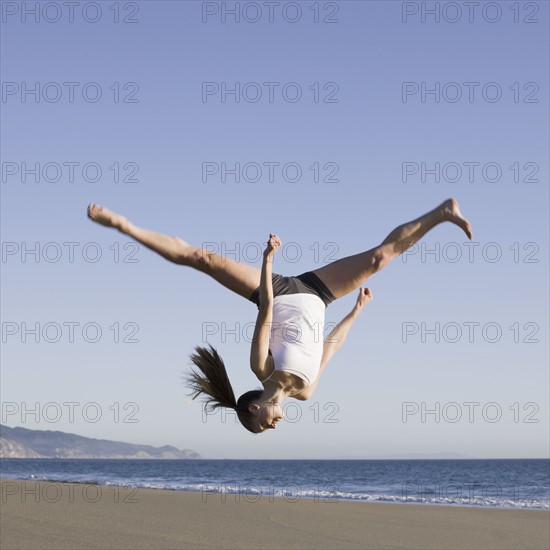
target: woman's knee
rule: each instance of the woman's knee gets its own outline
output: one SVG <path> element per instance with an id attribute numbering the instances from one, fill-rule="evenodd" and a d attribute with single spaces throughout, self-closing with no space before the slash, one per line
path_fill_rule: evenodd
<path id="1" fill-rule="evenodd" d="M 185 265 L 188 265 L 198 270 L 207 272 L 212 269 L 213 257 L 213 253 L 206 250 L 202 248 L 196 247 L 191 247 L 185 254 Z"/>
<path id="2" fill-rule="evenodd" d="M 378 272 L 384 267 L 392 260 L 394 256 L 393 252 L 389 246 L 385 245 L 381 245 L 373 249 L 370 259 L 371 267 L 374 272 Z"/>

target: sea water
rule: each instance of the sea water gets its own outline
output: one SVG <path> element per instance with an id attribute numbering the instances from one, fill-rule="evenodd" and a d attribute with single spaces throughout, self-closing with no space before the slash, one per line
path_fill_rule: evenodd
<path id="1" fill-rule="evenodd" d="M 10 479 L 34 480 L 169 490 L 202 492 L 204 500 L 249 500 L 283 498 L 291 503 L 304 498 L 330 502 L 334 501 L 381 502 L 525 509 L 550 509 L 550 461 L 545 459 L 455 460 L 201 460 L 17 459 L 1 459 L 0 464 L 0 476 Z"/>

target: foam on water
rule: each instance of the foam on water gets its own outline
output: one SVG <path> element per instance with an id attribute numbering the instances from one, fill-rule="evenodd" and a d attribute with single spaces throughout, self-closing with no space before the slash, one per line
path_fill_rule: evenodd
<path id="1" fill-rule="evenodd" d="M 518 509 L 550 510 L 549 485 L 549 462 L 545 460 L 484 460 L 337 461 L 244 461 L 120 460 L 2 459 L 1 464 L 1 476 L 7 478 L 43 481 L 53 483 L 67 482 L 178 491 L 202 492 L 204 500 L 222 499 L 252 502 L 280 498 L 293 502 L 303 499 L 327 502 L 341 501 L 397 503 Z"/>

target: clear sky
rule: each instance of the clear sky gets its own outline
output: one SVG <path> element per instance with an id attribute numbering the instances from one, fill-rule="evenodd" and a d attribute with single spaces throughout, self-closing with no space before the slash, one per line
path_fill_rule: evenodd
<path id="1" fill-rule="evenodd" d="M 548 2 L 420 2 L 377 1 L 225 2 L 171 1 L 75 2 L 72 10 L 62 2 L 2 2 L 1 44 L 2 262 L 2 423 L 38 429 L 56 429 L 93 437 L 194 449 L 209 458 L 357 458 L 449 453 L 471 457 L 548 457 L 548 285 L 549 77 Z M 449 196 L 456 196 L 473 225 L 474 242 L 466 245 L 463 233 L 451 224 L 438 225 L 419 246 L 368 281 L 376 299 L 362 314 L 308 402 L 285 401 L 287 421 L 267 434 L 253 436 L 228 417 L 203 417 L 200 403 L 190 401 L 180 377 L 189 370 L 193 346 L 212 343 L 225 359 L 236 395 L 259 386 L 248 366 L 250 328 L 258 309 L 202 274 L 169 263 L 120 234 L 91 223 L 85 216 L 88 202 L 106 205 L 142 225 L 260 266 L 259 248 L 273 231 L 284 241 L 273 271 L 292 276 L 375 246 L 396 226 L 427 211 Z M 354 305 L 355 292 L 328 306 L 327 322 L 338 322 Z"/>

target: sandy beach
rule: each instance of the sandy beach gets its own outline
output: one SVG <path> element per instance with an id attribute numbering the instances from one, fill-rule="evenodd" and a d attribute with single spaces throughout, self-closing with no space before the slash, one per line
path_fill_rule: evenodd
<path id="1" fill-rule="evenodd" d="M 148 489 L 121 489 L 104 486 L 1 480 L 2 504 L 0 529 L 2 550 L 47 548 L 68 549 L 190 548 L 213 549 L 263 548 L 268 549 L 375 549 L 548 549 L 550 545 L 550 512 L 534 510 L 507 510 L 403 504 L 361 503 L 340 501 L 326 502 L 302 499 L 294 502 L 279 498 L 193 493 Z"/>

